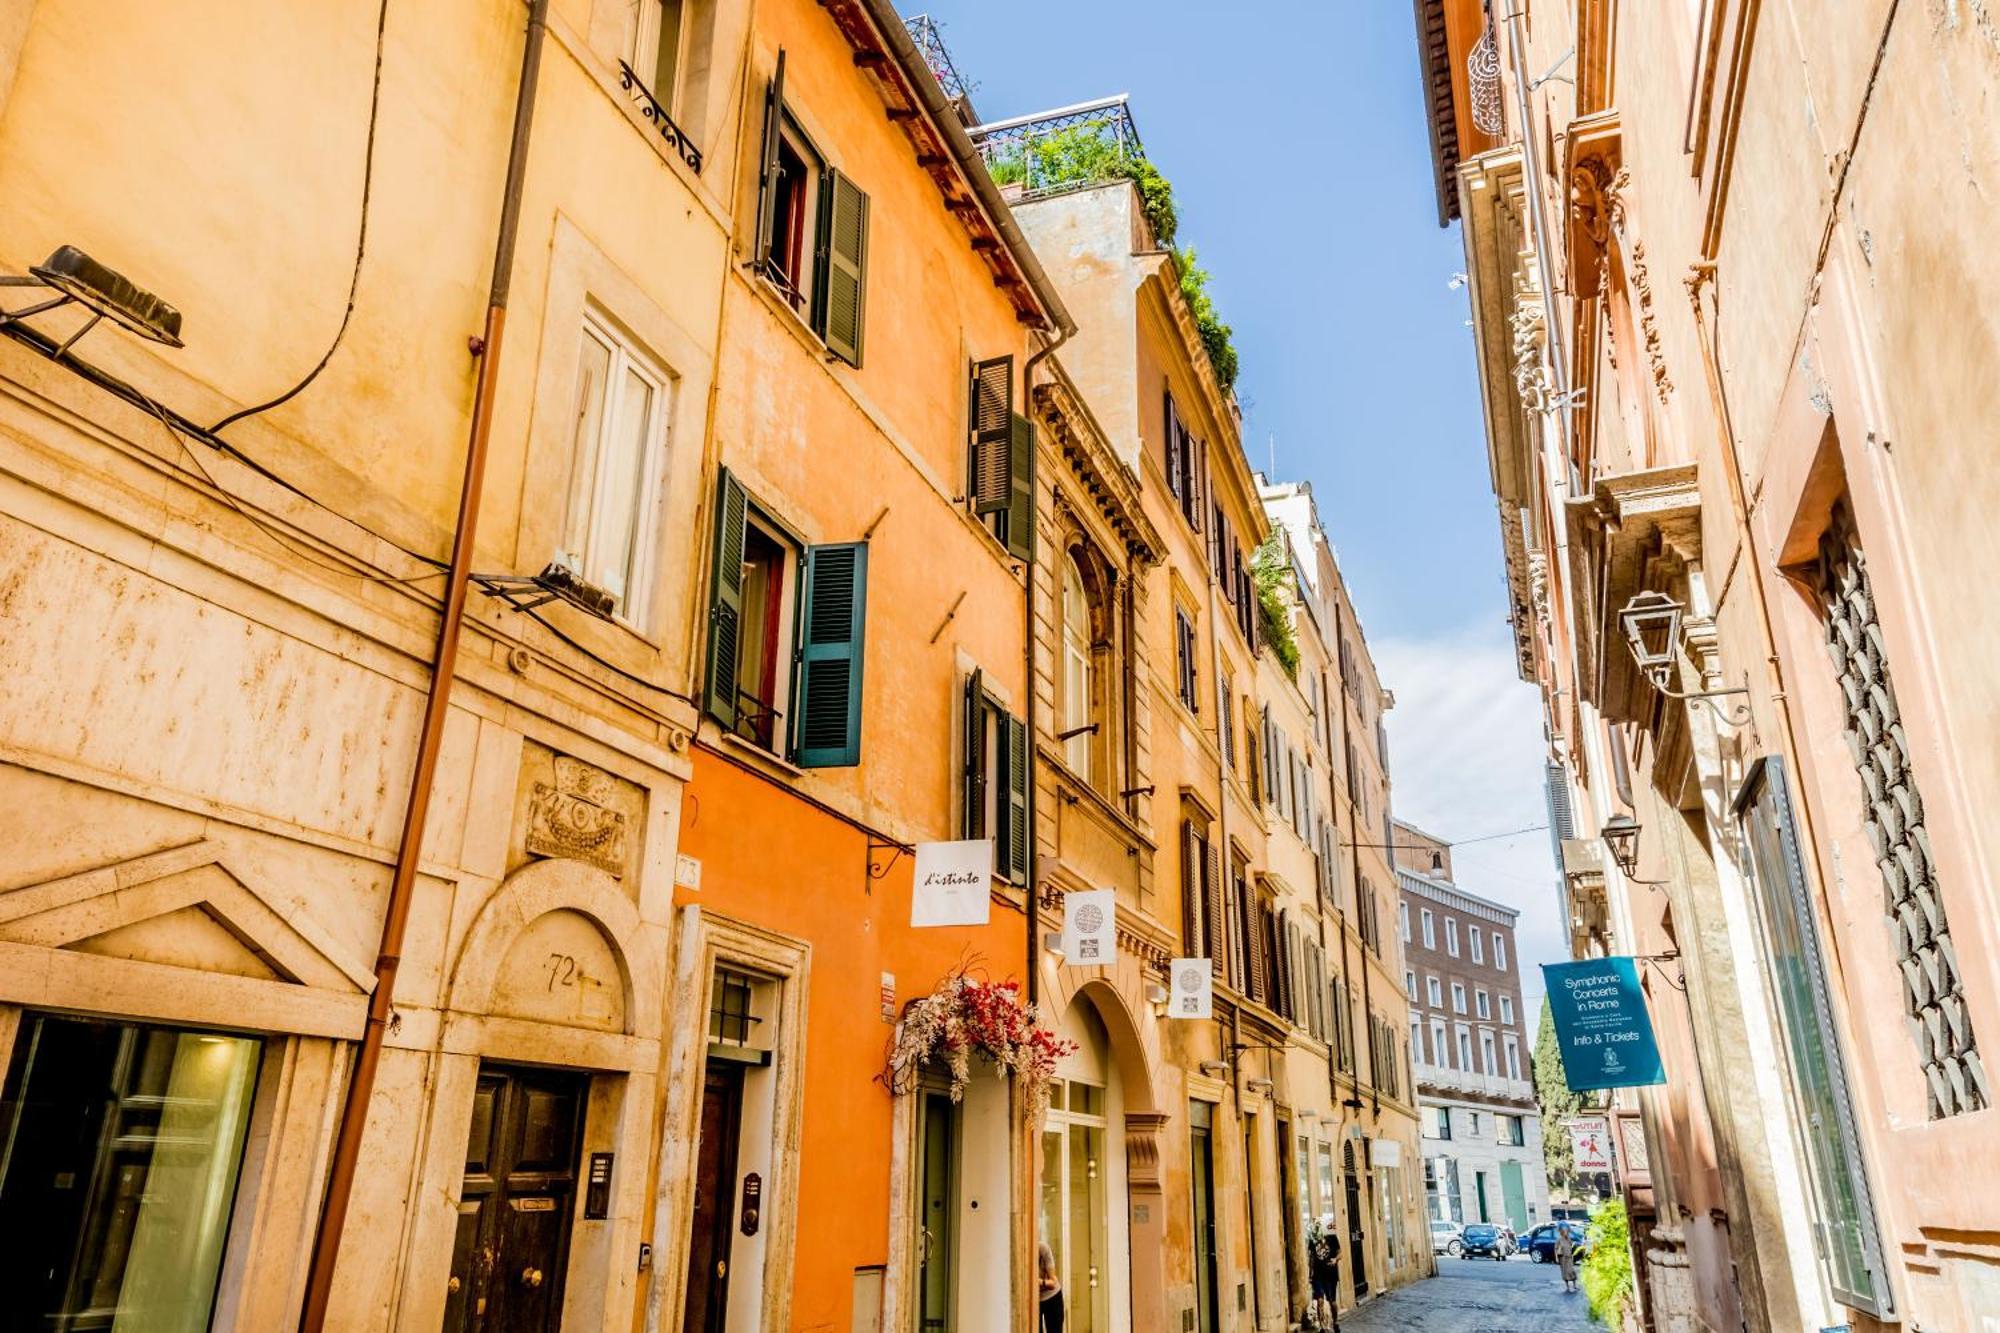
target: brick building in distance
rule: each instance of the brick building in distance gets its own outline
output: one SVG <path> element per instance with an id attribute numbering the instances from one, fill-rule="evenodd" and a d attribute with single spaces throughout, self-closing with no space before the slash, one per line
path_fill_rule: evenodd
<path id="1" fill-rule="evenodd" d="M 1424 1177 L 1429 1218 L 1457 1223 L 1491 1221 L 1524 1232 L 1548 1217 L 1548 1192 L 1530 1058 L 1532 1040 L 1522 1002 L 1514 937 L 1517 911 L 1469 892 L 1453 881 L 1449 845 L 1399 819 L 1394 834 L 1412 1058 L 1422 1121 Z"/>

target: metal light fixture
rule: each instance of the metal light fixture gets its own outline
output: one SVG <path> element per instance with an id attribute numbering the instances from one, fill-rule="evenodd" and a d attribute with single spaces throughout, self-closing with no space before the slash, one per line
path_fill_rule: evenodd
<path id="1" fill-rule="evenodd" d="M 1628 876 L 1636 875 L 1638 860 L 1638 843 L 1642 826 L 1629 814 L 1619 813 L 1607 819 L 1601 830 L 1601 837 L 1621 870 Z"/>
<path id="2" fill-rule="evenodd" d="M 1681 621 L 1686 608 L 1672 596 L 1654 591 L 1636 593 L 1619 613 L 1619 623 L 1633 658 L 1648 682 L 1662 695 L 1672 699 L 1705 701 L 1715 712 L 1718 718 L 1739 726 L 1751 721 L 1751 709 L 1746 699 L 1725 712 L 1718 698 L 1749 694 L 1747 687 L 1679 692 L 1671 687 L 1679 644 Z"/>
<path id="3" fill-rule="evenodd" d="M 617 607 L 616 598 L 606 590 L 579 577 L 565 560 L 558 559 L 533 576 L 473 573 L 470 580 L 487 594 L 505 602 L 516 610 L 525 611 L 560 600 L 596 618 L 610 621 Z"/>
<path id="4" fill-rule="evenodd" d="M 1641 670 L 1655 686 L 1664 690 L 1669 681 L 1678 645 L 1679 626 L 1684 609 L 1681 603 L 1664 593 L 1645 591 L 1634 595 L 1619 613 L 1619 621 L 1630 651 Z"/>
<path id="5" fill-rule="evenodd" d="M 29 276 L 0 278 L 0 286 L 45 287 L 60 294 L 52 299 L 16 311 L 0 312 L 0 323 L 11 322 L 74 302 L 92 311 L 92 318 L 61 345 L 64 351 L 103 318 L 109 318 L 138 336 L 176 348 L 184 346 L 180 338 L 181 314 L 175 307 L 72 245 L 62 245 L 41 264 L 29 267 Z"/>

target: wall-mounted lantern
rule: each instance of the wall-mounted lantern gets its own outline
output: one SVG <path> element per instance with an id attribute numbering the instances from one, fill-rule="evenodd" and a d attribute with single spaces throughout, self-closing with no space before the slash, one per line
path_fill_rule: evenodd
<path id="1" fill-rule="evenodd" d="M 1642 826 L 1630 814 L 1618 813 L 1607 819 L 1601 830 L 1601 837 L 1619 867 L 1628 877 L 1636 875 L 1638 860 L 1638 844 Z"/>
<path id="2" fill-rule="evenodd" d="M 1684 608 L 1678 601 L 1663 593 L 1645 590 L 1633 596 L 1619 613 L 1619 622 L 1632 655 L 1643 673 L 1656 687 L 1664 689 L 1670 680 L 1678 643 L 1679 628 Z"/>

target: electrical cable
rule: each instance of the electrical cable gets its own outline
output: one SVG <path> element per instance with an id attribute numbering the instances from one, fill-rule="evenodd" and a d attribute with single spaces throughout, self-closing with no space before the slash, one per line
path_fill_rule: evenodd
<path id="1" fill-rule="evenodd" d="M 286 402 L 300 393 L 320 375 L 343 340 L 355 308 L 368 228 L 374 164 L 374 149 L 380 107 L 388 0 L 381 0 L 378 13 L 373 79 L 364 153 L 364 167 L 356 248 L 345 309 L 333 339 L 318 362 L 302 379 L 275 397 L 256 405 L 239 409 L 206 429 L 212 436 L 236 421 L 265 412 Z"/>
<path id="2" fill-rule="evenodd" d="M 517 608 L 541 625 L 570 648 L 597 665 L 621 678 L 696 708 L 700 707 L 699 701 L 688 695 L 648 680 L 625 669 L 599 655 L 565 632 L 535 609 L 530 607 Z"/>
<path id="3" fill-rule="evenodd" d="M 330 560 L 285 536 L 274 527 L 251 512 L 203 465 L 186 437 L 160 405 L 147 398 L 146 404 L 174 438 L 195 469 L 218 495 L 239 515 L 291 555 L 328 572 L 343 577 L 355 577 L 390 586 L 412 586 L 422 580 L 441 577 L 447 572 L 442 569 L 430 569 L 421 574 L 399 577 L 378 574 Z"/>

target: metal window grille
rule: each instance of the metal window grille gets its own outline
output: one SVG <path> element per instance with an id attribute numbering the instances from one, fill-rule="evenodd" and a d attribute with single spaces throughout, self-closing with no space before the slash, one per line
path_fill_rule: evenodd
<path id="1" fill-rule="evenodd" d="M 1844 734 L 1862 786 L 1865 827 L 1885 889 L 1884 904 L 1927 1087 L 1929 1116 L 1933 1119 L 1979 1110 L 1989 1103 L 1988 1081 L 1978 1056 L 1955 951 L 1950 935 L 1908 740 L 1899 713 L 1866 562 L 1846 502 L 1837 506 L 1820 544 L 1819 583 L 1826 620 L 1826 639 L 1844 702 Z"/>
<path id="2" fill-rule="evenodd" d="M 1500 64 L 1495 31 L 1490 21 L 1467 57 L 1468 87 L 1473 124 L 1483 133 L 1496 136 L 1503 132 L 1504 122 Z"/>
<path id="3" fill-rule="evenodd" d="M 710 1040 L 719 1044 L 740 1046 L 748 1044 L 753 1026 L 759 1021 L 752 1012 L 752 982 L 748 976 L 732 970 L 718 968 L 713 979 L 710 1014 Z"/>

